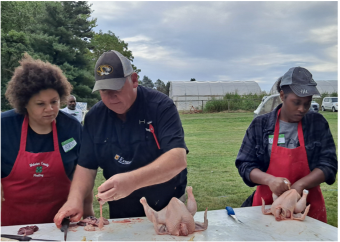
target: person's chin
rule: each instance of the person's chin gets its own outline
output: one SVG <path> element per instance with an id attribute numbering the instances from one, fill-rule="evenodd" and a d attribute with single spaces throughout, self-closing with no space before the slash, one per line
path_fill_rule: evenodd
<path id="1" fill-rule="evenodd" d="M 44 116 L 43 115 L 42 120 L 47 123 L 49 122 L 52 122 L 55 118 L 57 116 L 53 115 L 47 115 L 49 116 Z"/>
<path id="2" fill-rule="evenodd" d="M 111 104 L 110 109 L 117 114 L 122 114 L 126 113 L 127 110 L 123 107 L 120 106 L 122 105 L 112 105 Z"/>
<path id="3" fill-rule="evenodd" d="M 296 115 L 291 119 L 295 122 L 300 122 L 304 116 L 302 115 Z"/>

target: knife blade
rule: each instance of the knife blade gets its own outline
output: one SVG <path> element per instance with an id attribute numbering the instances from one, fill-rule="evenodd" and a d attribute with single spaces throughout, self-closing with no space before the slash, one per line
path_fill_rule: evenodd
<path id="1" fill-rule="evenodd" d="M 66 241 L 67 237 L 68 228 L 69 228 L 70 221 L 69 217 L 67 217 L 63 219 L 62 224 L 61 222 L 62 227 L 60 228 L 61 232 L 64 232 L 64 241 Z"/>
<path id="2" fill-rule="evenodd" d="M 30 240 L 35 241 L 59 241 L 57 240 L 40 239 L 35 239 L 31 237 L 25 236 L 15 235 L 5 234 L 1 234 L 1 237 L 12 239 L 18 240 L 21 241 L 32 241 Z"/>
<path id="3" fill-rule="evenodd" d="M 242 221 L 238 220 L 232 207 L 228 206 L 226 208 L 228 215 L 232 217 L 237 223 L 244 223 Z"/>

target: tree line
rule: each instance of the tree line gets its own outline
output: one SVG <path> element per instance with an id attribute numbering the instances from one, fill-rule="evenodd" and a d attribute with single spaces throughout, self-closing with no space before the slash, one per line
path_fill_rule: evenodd
<path id="1" fill-rule="evenodd" d="M 96 61 L 103 52 L 111 50 L 117 50 L 133 62 L 134 57 L 132 53 L 128 48 L 128 44 L 122 40 L 111 31 L 105 33 L 100 30 L 97 33 L 92 29 L 97 26 L 97 19 L 91 17 L 93 10 L 91 10 L 91 4 L 85 1 L 67 1 L 59 2 L 53 1 L 49 2 L 45 1 L 1 1 L 1 110 L 7 110 L 11 108 L 4 95 L 6 91 L 7 84 L 11 78 L 15 69 L 26 52 L 35 59 L 39 59 L 47 61 L 60 67 L 70 83 L 73 85 L 73 93 L 79 102 L 87 102 L 90 107 L 100 100 L 100 96 L 98 92 L 92 93 L 92 89 L 95 81 L 94 76 L 94 69 Z M 145 76 L 139 81 L 141 85 L 153 88 L 165 93 L 168 93 L 170 83 L 164 84 L 161 80 L 157 80 L 154 85 L 150 79 Z M 141 70 L 132 64 L 134 71 L 138 74 Z"/>

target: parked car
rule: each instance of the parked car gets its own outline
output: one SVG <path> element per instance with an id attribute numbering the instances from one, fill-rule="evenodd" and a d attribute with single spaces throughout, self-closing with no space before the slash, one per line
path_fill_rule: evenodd
<path id="1" fill-rule="evenodd" d="M 254 118 L 260 115 L 271 112 L 273 109 L 281 103 L 280 94 L 272 94 L 274 95 L 266 96 L 266 98 L 263 98 L 261 103 L 260 103 L 258 107 L 254 112 Z"/>
<path id="2" fill-rule="evenodd" d="M 333 112 L 338 111 L 338 97 L 325 97 L 322 102 L 322 111 L 330 110 L 333 111 Z"/>
<path id="3" fill-rule="evenodd" d="M 311 102 L 310 111 L 313 111 L 318 112 L 319 110 L 319 104 L 317 102 L 313 101 Z"/>
<path id="4" fill-rule="evenodd" d="M 274 95 L 266 96 L 263 98 L 261 103 L 260 103 L 258 107 L 254 112 L 254 118 L 260 115 L 271 112 L 276 107 L 282 102 L 280 98 L 280 94 L 272 94 Z M 318 112 L 319 110 L 319 104 L 312 100 L 310 110 Z"/>

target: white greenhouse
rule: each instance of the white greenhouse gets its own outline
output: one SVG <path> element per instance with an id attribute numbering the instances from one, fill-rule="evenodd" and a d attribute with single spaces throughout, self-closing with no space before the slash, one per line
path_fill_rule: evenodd
<path id="1" fill-rule="evenodd" d="M 327 81 L 315 81 L 317 84 L 317 88 L 320 93 L 321 94 L 326 93 L 330 94 L 334 93 L 338 93 L 338 81 L 334 80 L 331 80 Z M 277 90 L 276 86 L 277 84 L 277 80 L 271 89 L 270 92 L 270 94 L 274 94 L 278 93 Z"/>
<path id="2" fill-rule="evenodd" d="M 174 102 L 178 110 L 189 110 L 193 107 L 196 109 L 202 109 L 206 102 L 214 97 L 217 98 L 222 98 L 228 93 L 236 93 L 240 95 L 255 94 L 261 94 L 261 89 L 259 85 L 254 81 L 210 81 L 212 82 L 204 81 L 171 81 L 170 84 L 169 96 Z"/>

